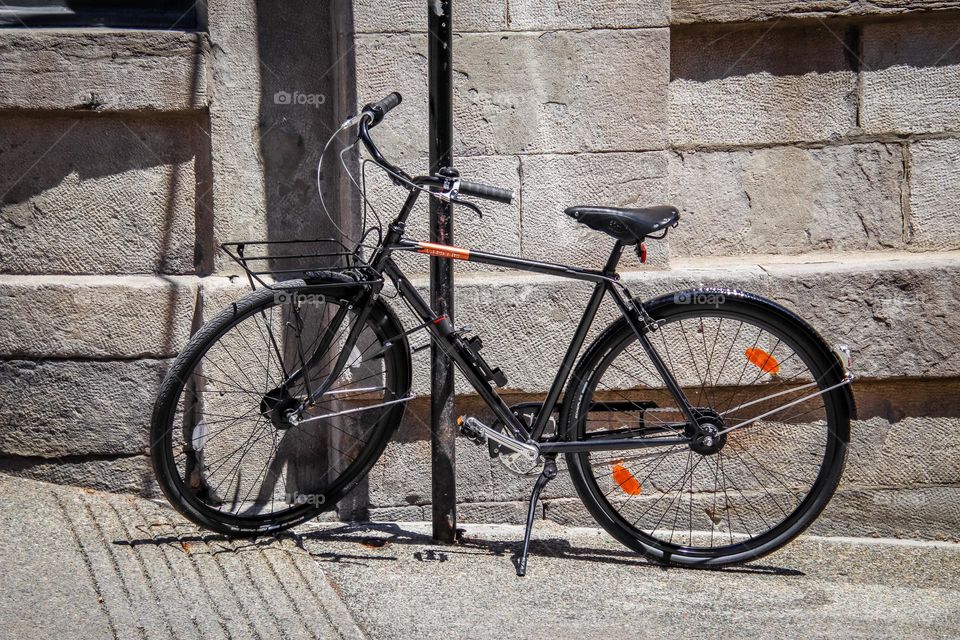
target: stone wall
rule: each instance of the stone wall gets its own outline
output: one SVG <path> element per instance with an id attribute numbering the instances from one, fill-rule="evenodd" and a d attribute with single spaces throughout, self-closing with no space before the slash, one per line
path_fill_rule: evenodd
<path id="1" fill-rule="evenodd" d="M 107 29 L 0 29 L 0 294 L 0 470 L 45 480 L 152 495 L 157 492 L 146 453 L 153 398 L 169 363 L 210 310 L 204 302 L 230 287 L 234 296 L 244 288 L 232 285 L 236 271 L 215 250 L 220 241 L 327 235 L 319 217 L 314 173 L 319 150 L 346 102 L 352 104 L 352 59 L 338 38 L 350 16 L 350 3 L 287 2 L 281 9 L 254 0 L 215 0 L 208 2 L 198 31 Z M 311 104 L 287 104 L 275 97 L 280 92 L 318 96 Z M 338 174 L 326 176 L 327 199 L 339 198 Z"/>
<path id="2" fill-rule="evenodd" d="M 489 205 L 482 220 L 460 211 L 455 234 L 458 245 L 593 266 L 603 260 L 607 240 L 562 215 L 569 203 L 644 205 L 671 202 L 683 209 L 682 224 L 665 240 L 650 243 L 650 265 L 625 258 L 624 280 L 644 297 L 704 283 L 737 286 L 774 298 L 806 316 L 830 341 L 847 341 L 854 349 L 860 414 L 843 489 L 819 525 L 821 532 L 954 538 L 960 518 L 960 453 L 950 437 L 960 422 L 958 345 L 960 153 L 960 3 L 895 0 L 799 2 L 628 1 L 570 2 L 550 6 L 529 0 L 458 1 L 455 7 L 456 158 L 462 175 L 517 190 L 514 206 Z M 405 101 L 376 132 L 382 147 L 406 167 L 426 167 L 426 3 L 416 0 L 266 3 L 249 0 L 211 0 L 201 32 L 1 30 L 0 49 L 0 311 L 0 471 L 60 482 L 150 494 L 156 492 L 144 452 L 153 393 L 172 357 L 211 310 L 244 286 L 214 248 L 223 240 L 322 235 L 313 178 L 317 156 L 330 128 L 357 105 L 400 89 Z M 509 374 L 508 395 L 518 401 L 537 398 L 549 384 L 589 289 L 568 282 L 469 265 L 457 265 L 458 319 L 485 337 L 485 355 Z M 420 397 L 364 490 L 375 517 L 421 519 L 429 515 L 428 401 Z M 512 477 L 469 442 L 458 442 L 458 491 L 461 520 L 518 521 L 531 481 Z M 585 523 L 567 480 L 551 484 L 543 515 L 560 521 Z M 356 222 L 356 197 L 337 173 L 325 176 L 325 194 L 344 205 L 342 225 Z M 371 175 L 370 197 L 386 211 L 398 204 L 397 193 Z M 325 96 L 320 106 L 282 104 L 279 92 Z M 461 379 L 457 406 L 486 418 Z M 415 356 L 418 392 L 428 389 L 424 353 Z M 427 262 L 410 260 L 409 270 L 425 287 Z M 412 221 L 412 233 L 426 236 L 425 206 Z"/>
<path id="3" fill-rule="evenodd" d="M 960 455 L 943 435 L 960 424 L 960 370 L 951 357 L 957 346 L 960 261 L 955 189 L 960 177 L 956 95 L 960 64 L 958 3 L 932 2 L 644 2 L 565 3 L 559 10 L 514 0 L 455 4 L 454 58 L 457 165 L 463 175 L 517 190 L 515 206 L 488 205 L 483 220 L 461 211 L 454 238 L 462 246 L 596 266 L 605 258 L 607 241 L 563 216 L 563 207 L 576 203 L 624 205 L 677 204 L 683 222 L 664 242 L 650 243 L 651 265 L 642 268 L 631 255 L 622 268 L 625 281 L 644 297 L 707 283 L 741 287 L 781 301 L 811 321 L 830 341 L 845 341 L 854 347 L 860 413 L 843 488 L 818 526 L 821 533 L 955 537 L 960 517 Z M 457 264 L 457 319 L 485 337 L 487 359 L 506 370 L 514 399 L 534 399 L 548 387 L 590 289 L 566 281 Z M 376 132 L 383 147 L 407 165 L 426 166 L 425 16 L 417 1 L 356 3 L 358 97 L 361 103 L 399 88 L 406 100 Z M 383 517 L 429 519 L 429 405 L 420 400 L 370 480 L 372 512 Z M 517 480 L 467 441 L 458 445 L 458 494 L 461 519 L 522 522 L 530 480 Z M 543 516 L 588 525 L 568 482 L 550 485 Z M 460 380 L 457 411 L 490 417 Z M 385 182 L 371 187 L 373 201 L 396 209 L 398 201 Z M 407 265 L 425 284 L 427 263 L 419 259 Z M 426 357 L 419 358 L 421 392 L 428 390 Z M 425 206 L 411 227 L 425 236 Z"/>

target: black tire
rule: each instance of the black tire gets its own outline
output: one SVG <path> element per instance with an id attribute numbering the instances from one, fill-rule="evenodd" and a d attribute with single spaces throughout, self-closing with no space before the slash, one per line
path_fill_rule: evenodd
<path id="1" fill-rule="evenodd" d="M 410 385 L 410 349 L 395 314 L 381 301 L 374 302 L 361 334 L 363 354 L 350 353 L 351 363 L 343 372 L 376 370 L 365 383 L 358 373 L 355 386 L 333 387 L 313 410 L 317 416 L 308 429 L 302 424 L 277 428 L 273 412 L 265 411 L 262 396 L 302 360 L 286 363 L 306 341 L 304 329 L 296 333 L 296 343 L 289 335 L 294 301 L 313 296 L 327 306 L 318 314 L 314 345 L 329 337 L 332 355 L 359 310 L 352 307 L 354 287 L 309 286 L 301 280 L 259 289 L 242 297 L 204 324 L 175 359 L 160 389 L 153 412 L 151 432 L 151 456 L 156 478 L 165 496 L 178 511 L 199 526 L 233 537 L 264 535 L 292 527 L 331 509 L 369 472 L 402 419 L 405 401 L 330 419 L 323 417 L 359 402 L 371 406 L 387 400 L 408 397 Z M 213 488 L 214 461 L 208 459 L 216 439 L 221 452 L 239 442 L 243 452 L 236 463 L 237 448 L 215 470 L 236 464 L 236 487 Z M 311 381 L 323 379 L 331 368 L 326 360 L 310 366 L 298 384 L 302 398 Z M 251 464 L 264 465 L 260 475 L 241 477 L 240 469 L 249 453 Z M 245 343 L 251 347 L 248 353 L 240 351 L 240 359 L 225 346 Z M 333 331 L 335 310 L 342 310 L 347 321 Z M 263 337 L 264 353 L 252 341 L 255 329 Z M 258 366 L 265 370 L 261 389 L 255 389 L 261 377 Z M 308 315 L 297 307 L 296 320 Z M 301 492 L 297 487 L 309 487 L 312 493 Z"/>
<path id="2" fill-rule="evenodd" d="M 577 492 L 593 518 L 617 540 L 657 562 L 696 567 L 713 567 L 743 563 L 771 553 L 799 535 L 819 516 L 841 480 L 854 405 L 847 385 L 785 409 L 786 403 L 840 383 L 845 373 L 839 360 L 816 332 L 794 314 L 769 300 L 734 290 L 704 289 L 667 295 L 644 304 L 649 314 L 664 325 L 647 334 L 693 404 L 716 413 L 723 424 L 719 431 L 777 408 L 777 413 L 724 434 L 721 449 L 704 453 L 686 445 L 622 451 L 567 454 L 567 463 Z M 601 431 L 625 426 L 650 430 L 635 437 L 674 436 L 667 432 L 686 421 L 666 407 L 623 412 L 634 405 L 615 400 L 653 400 L 663 407 L 674 401 L 637 362 L 638 340 L 622 318 L 604 330 L 581 359 L 570 382 L 561 425 L 566 440 L 579 440 L 598 425 Z M 729 384 L 736 372 L 724 370 L 732 354 L 745 360 L 743 370 L 758 374 L 750 384 Z M 722 339 L 731 345 L 721 366 L 717 345 Z M 757 330 L 754 348 L 749 347 L 750 332 L 740 333 L 744 326 Z M 690 329 L 703 346 L 703 357 L 698 359 L 699 345 L 690 345 Z M 625 381 L 643 377 L 652 383 L 641 387 Z M 774 344 L 769 353 L 756 346 L 765 334 L 764 345 Z M 706 479 L 695 476 L 699 464 L 705 464 Z M 644 476 L 634 472 L 642 459 Z M 717 341 L 709 348 L 715 330 Z"/>

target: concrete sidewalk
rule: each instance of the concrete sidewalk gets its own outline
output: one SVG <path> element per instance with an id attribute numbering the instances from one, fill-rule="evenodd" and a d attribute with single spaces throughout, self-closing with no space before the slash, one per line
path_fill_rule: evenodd
<path id="1" fill-rule="evenodd" d="M 321 524 L 299 528 L 294 534 L 252 542 L 232 541 L 196 530 L 168 508 L 144 500 L 0 476 L 0 518 L 5 534 L 0 544 L 4 574 L 0 590 L 0 638 L 316 638 L 507 637 L 539 638 L 688 637 L 698 632 L 733 637 L 956 638 L 960 633 L 960 545 L 850 539 L 805 538 L 757 564 L 735 570 L 715 571 L 667 570 L 647 564 L 601 532 L 590 529 L 566 529 L 541 521 L 526 579 L 516 578 L 512 559 L 522 533 L 518 526 L 467 525 L 463 543 L 451 547 L 431 544 L 426 524 L 384 523 L 361 527 Z"/>

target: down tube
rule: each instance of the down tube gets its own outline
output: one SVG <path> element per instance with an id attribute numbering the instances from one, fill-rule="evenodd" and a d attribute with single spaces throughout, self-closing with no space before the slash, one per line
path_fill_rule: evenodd
<path id="1" fill-rule="evenodd" d="M 530 433 L 481 374 L 473 368 L 472 364 L 464 357 L 453 340 L 453 328 L 446 317 L 437 315 L 402 273 L 396 263 L 388 259 L 384 266 L 384 270 L 394 283 L 401 296 L 408 301 L 415 312 L 426 325 L 434 340 L 444 348 L 471 385 L 503 424 L 509 426 L 514 436 L 524 442 L 530 441 Z"/>

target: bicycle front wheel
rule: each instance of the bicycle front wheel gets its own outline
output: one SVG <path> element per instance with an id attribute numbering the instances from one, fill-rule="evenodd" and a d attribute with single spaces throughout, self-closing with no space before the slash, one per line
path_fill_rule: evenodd
<path id="1" fill-rule="evenodd" d="M 661 298 L 644 306 L 661 327 L 646 334 L 684 391 L 700 423 L 710 425 L 716 435 L 695 445 L 679 444 L 614 451 L 568 454 L 568 464 L 578 493 L 593 517 L 618 540 L 657 561 L 694 566 L 718 566 L 745 562 L 774 551 L 801 533 L 819 515 L 840 481 L 849 433 L 851 403 L 843 386 L 844 369 L 822 339 L 794 314 L 767 300 L 741 292 L 700 289 Z M 609 327 L 586 353 L 572 381 L 565 430 L 569 440 L 582 440 L 615 430 L 622 437 L 650 439 L 693 435 L 693 430 L 661 380 L 633 331 L 622 320 Z"/>
<path id="2" fill-rule="evenodd" d="M 330 509 L 358 483 L 378 458 L 401 419 L 410 384 L 408 344 L 394 315 L 379 301 L 366 314 L 349 299 L 331 294 L 329 289 L 294 281 L 249 293 L 210 320 L 193 337 L 174 362 L 162 386 L 154 410 L 150 449 L 157 481 L 172 505 L 196 524 L 232 536 L 267 534 L 291 527 Z M 338 372 L 335 365 L 346 354 L 345 365 Z"/>

